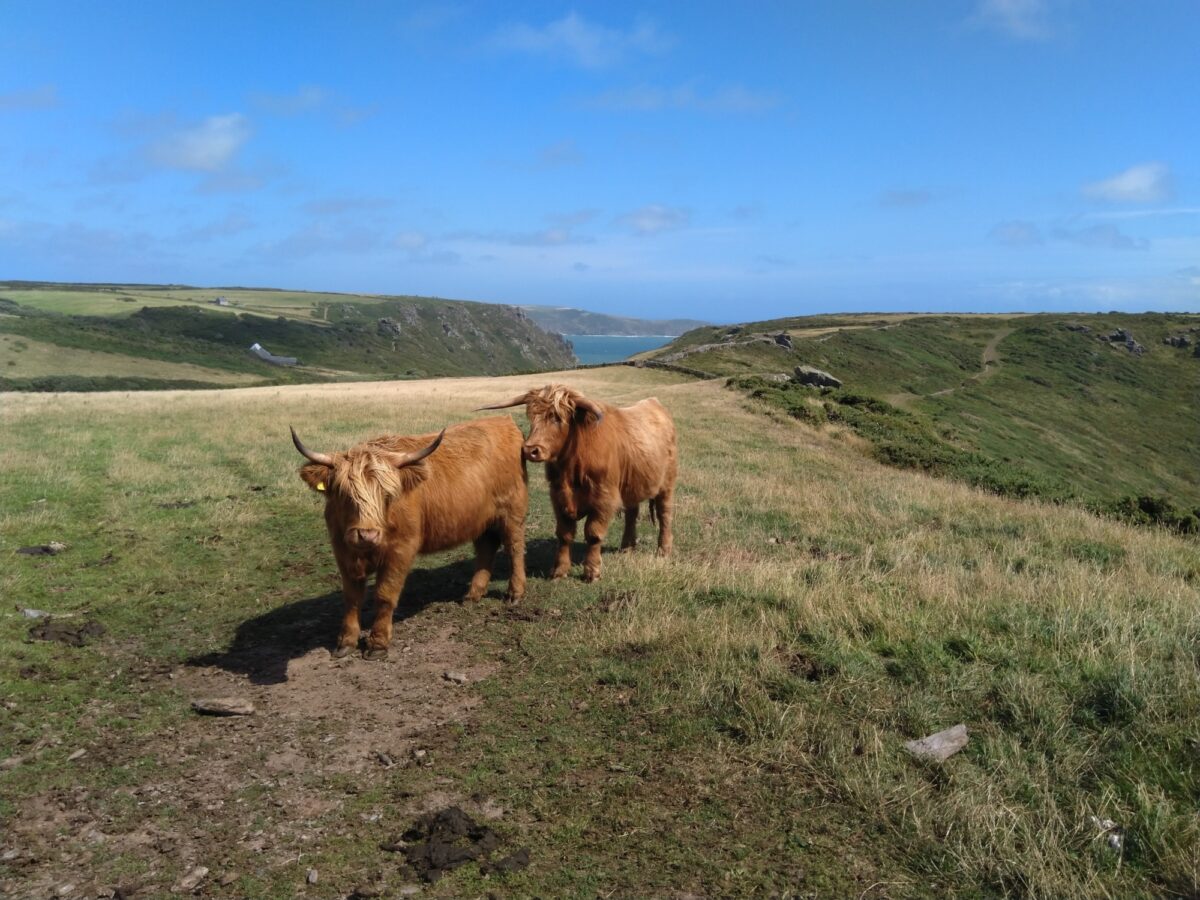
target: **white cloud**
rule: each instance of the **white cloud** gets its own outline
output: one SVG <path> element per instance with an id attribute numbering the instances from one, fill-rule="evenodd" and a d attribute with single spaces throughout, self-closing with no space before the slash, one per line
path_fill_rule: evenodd
<path id="1" fill-rule="evenodd" d="M 255 93 L 250 95 L 250 102 L 267 113 L 284 116 L 292 116 L 318 109 L 331 99 L 331 94 L 327 89 L 314 85 L 306 85 L 289 94 Z"/>
<path id="2" fill-rule="evenodd" d="M 879 204 L 886 208 L 914 208 L 929 204 L 933 198 L 933 194 L 929 191 L 924 189 L 894 189 L 883 192 L 878 199 Z"/>
<path id="3" fill-rule="evenodd" d="M 582 161 L 583 156 L 573 139 L 565 139 L 542 149 L 538 155 L 538 168 L 545 169 L 578 164 Z"/>
<path id="4" fill-rule="evenodd" d="M 0 112 L 43 109 L 57 107 L 60 103 L 57 86 L 52 84 L 47 84 L 34 88 L 0 93 Z"/>
<path id="5" fill-rule="evenodd" d="M 638 235 L 650 235 L 684 227 L 690 223 L 690 212 L 684 209 L 668 207 L 656 204 L 651 204 L 630 212 L 618 217 L 617 222 L 629 228 Z"/>
<path id="6" fill-rule="evenodd" d="M 780 102 L 776 96 L 752 91 L 737 85 L 706 92 L 699 90 L 692 82 L 674 87 L 640 85 L 625 89 L 608 91 L 586 101 L 587 106 L 597 109 L 619 111 L 652 112 L 666 110 L 687 110 L 714 113 L 759 113 L 774 108 Z"/>
<path id="7" fill-rule="evenodd" d="M 151 145 L 148 152 L 152 161 L 163 167 L 193 171 L 214 172 L 221 170 L 234 158 L 241 147 L 250 137 L 251 130 L 249 121 L 241 112 L 209 117 L 196 126 L 179 130 Z"/>
<path id="8" fill-rule="evenodd" d="M 573 11 L 561 19 L 540 27 L 523 24 L 510 25 L 497 31 L 490 40 L 491 46 L 501 50 L 526 53 L 564 60 L 584 68 L 601 68 L 616 64 L 629 55 L 663 52 L 672 42 L 649 20 L 639 19 L 630 30 L 624 31 L 589 22 Z"/>
<path id="9" fill-rule="evenodd" d="M 1123 233 L 1115 225 L 1104 223 L 1077 230 L 1056 229 L 1053 234 L 1055 238 L 1087 247 L 1118 250 L 1146 250 L 1149 244 L 1145 239 L 1133 238 Z"/>
<path id="10" fill-rule="evenodd" d="M 1054 34 L 1050 19 L 1050 0 L 981 0 L 969 22 L 977 26 L 993 28 L 1014 39 L 1028 41 L 1045 41 Z"/>
<path id="11" fill-rule="evenodd" d="M 1041 233 L 1037 226 L 1032 222 L 1012 220 L 1000 223 L 993 227 L 989 233 L 990 238 L 1006 246 L 1019 247 L 1040 245 L 1043 241 Z"/>
<path id="12" fill-rule="evenodd" d="M 1112 202 L 1129 203 L 1151 203 L 1160 202 L 1174 196 L 1170 167 L 1160 162 L 1148 162 L 1133 166 L 1107 179 L 1086 184 L 1082 188 L 1084 195 L 1091 198 Z"/>

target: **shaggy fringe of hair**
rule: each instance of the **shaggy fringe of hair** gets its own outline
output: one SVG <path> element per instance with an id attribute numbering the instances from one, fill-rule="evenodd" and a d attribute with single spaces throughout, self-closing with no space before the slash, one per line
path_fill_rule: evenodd
<path id="1" fill-rule="evenodd" d="M 526 394 L 527 414 L 530 418 L 549 418 L 564 422 L 568 421 L 573 417 L 578 399 L 583 396 L 577 391 L 563 384 L 549 384 L 539 389 L 531 390 Z"/>

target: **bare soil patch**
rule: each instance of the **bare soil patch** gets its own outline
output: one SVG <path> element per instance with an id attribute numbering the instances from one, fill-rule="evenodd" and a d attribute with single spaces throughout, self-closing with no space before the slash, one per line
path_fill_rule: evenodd
<path id="1" fill-rule="evenodd" d="M 305 621 L 305 627 L 253 646 L 243 642 L 235 651 L 171 670 L 147 673 L 146 691 L 173 694 L 183 709 L 196 697 L 243 697 L 256 707 L 253 716 L 217 717 L 195 714 L 145 740 L 130 745 L 115 733 L 90 748 L 75 765 L 108 767 L 125 775 L 111 792 L 67 787 L 31 798 L 18 809 L 0 847 L 10 874 L 0 878 L 0 895 L 18 897 L 160 896 L 202 866 L 210 871 L 201 884 L 206 896 L 240 896 L 239 878 L 273 868 L 297 867 L 297 897 L 306 891 L 304 859 L 345 836 L 368 837 L 373 828 L 395 835 L 399 823 L 449 802 L 459 802 L 479 815 L 496 812 L 435 787 L 397 792 L 385 804 L 372 801 L 401 770 L 419 784 L 427 761 L 455 745 L 454 730 L 481 700 L 469 685 L 491 676 L 497 666 L 474 659 L 474 649 L 434 612 L 398 622 L 391 657 L 384 662 L 334 658 L 316 641 L 329 635 L 324 622 Z M 140 868 L 134 875 L 110 870 L 108 862 L 119 855 Z M 444 679 L 447 669 L 467 674 L 467 687 Z M 323 879 L 320 888 L 306 888 L 315 896 L 328 896 L 332 885 Z"/>

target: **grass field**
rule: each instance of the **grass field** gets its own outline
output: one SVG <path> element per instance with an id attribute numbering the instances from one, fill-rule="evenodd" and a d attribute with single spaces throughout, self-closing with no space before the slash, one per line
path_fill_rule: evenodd
<path id="1" fill-rule="evenodd" d="M 130 376 L 166 380 L 177 379 L 213 383 L 232 387 L 251 384 L 263 380 L 252 375 L 236 373 L 190 364 L 60 346 L 13 335 L 0 334 L 0 378 L 7 372 L 20 371 L 23 377 L 56 376 L 68 372 L 82 376 Z"/>
<path id="2" fill-rule="evenodd" d="M 0 594 L 0 894 L 90 898 L 119 887 L 162 896 L 198 865 L 209 869 L 200 890 L 215 897 L 344 897 L 358 888 L 400 890 L 411 881 L 380 843 L 395 840 L 419 812 L 454 802 L 494 823 L 505 851 L 530 848 L 527 870 L 485 877 L 471 864 L 422 889 L 421 896 L 987 896 L 1072 897 L 1193 896 L 1200 890 L 1197 745 L 1200 716 L 1200 550 L 1195 540 L 1097 518 L 1077 508 L 1011 500 L 872 461 L 869 443 L 838 422 L 814 428 L 722 385 L 624 367 L 535 376 L 119 395 L 8 395 L 0 409 L 0 447 L 8 476 L 0 483 Z M 472 417 L 471 409 L 557 377 L 612 402 L 657 395 L 676 416 L 682 445 L 675 557 L 661 560 L 647 550 L 606 556 L 603 582 L 548 581 L 553 522 L 540 469 L 531 469 L 530 589 L 522 607 L 503 607 L 504 570 L 480 605 L 457 605 L 471 569 L 468 549 L 423 558 L 406 587 L 389 661 L 331 660 L 339 591 L 316 497 L 298 480 L 288 423 L 314 448 L 332 449 L 385 430 L 426 431 Z M 51 611 L 68 625 L 96 620 L 106 631 L 83 647 L 31 640 L 17 606 Z M 962 722 L 971 732 L 967 749 L 939 766 L 910 759 L 902 742 Z M 259 712 L 247 719 L 198 718 L 188 701 L 228 693 L 252 698 Z M 56 540 L 70 547 L 58 557 L 18 557 L 16 547 Z M 1117 823 L 1118 850 L 1090 817 Z M 443 680 L 446 669 L 468 674 L 465 687 Z"/>

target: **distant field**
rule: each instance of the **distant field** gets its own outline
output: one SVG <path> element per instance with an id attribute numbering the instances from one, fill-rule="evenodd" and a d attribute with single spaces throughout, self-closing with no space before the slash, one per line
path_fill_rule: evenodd
<path id="1" fill-rule="evenodd" d="M 236 373 L 184 363 L 179 363 L 59 346 L 13 335 L 0 334 L 0 377 L 18 370 L 23 378 L 70 373 L 83 376 L 129 376 L 169 380 L 186 380 L 219 384 L 232 387 L 259 383 L 263 380 L 253 375 Z"/>
<path id="2" fill-rule="evenodd" d="M 378 297 L 307 292 L 174 288 L 148 290 L 137 286 L 121 287 L 98 287 L 66 290 L 13 290 L 0 288 L 0 294 L 23 305 L 52 312 L 75 315 L 116 316 L 127 315 L 144 306 L 193 306 L 225 313 L 247 313 L 265 316 L 281 316 L 307 322 L 324 321 L 313 313 L 320 304 L 365 302 L 378 302 Z M 234 305 L 226 307 L 211 302 L 218 296 L 224 297 Z"/>
<path id="3" fill-rule="evenodd" d="M 194 386 L 259 382 L 290 383 L 346 378 L 415 378 L 444 375 L 495 374 L 566 367 L 576 361 L 563 339 L 540 329 L 515 307 L 418 297 L 389 297 L 240 289 L 207 289 L 120 285 L 42 285 L 0 282 L 0 331 L 32 343 L 84 351 L 59 355 L 54 362 L 43 354 L 12 355 L 0 365 L 1 388 L 8 390 L 156 389 L 180 379 L 195 382 Z M 162 367 L 130 364 L 131 358 L 227 372 L 223 378 L 157 378 L 133 373 Z M 274 366 L 252 355 L 249 348 L 256 343 L 278 356 L 300 360 L 294 367 Z M 210 301 L 219 295 L 233 305 L 220 307 Z"/>
<path id="4" fill-rule="evenodd" d="M 1194 896 L 1200 891 L 1197 638 L 1200 633 L 1200 555 L 1195 540 L 1097 518 L 1078 508 L 1014 500 L 876 463 L 845 422 L 812 426 L 713 382 L 619 367 L 522 376 L 133 394 L 7 395 L 0 405 L 0 596 L 0 894 L 17 897 L 125 894 L 165 897 L 186 873 L 208 868 L 201 891 L 216 898 L 368 895 L 411 885 L 391 845 L 419 813 L 456 803 L 497 830 L 502 855 L 529 848 L 528 869 L 485 877 L 472 863 L 421 889 L 421 897 L 1023 896 L 1028 898 Z M 553 523 L 541 469 L 530 466 L 529 597 L 517 608 L 502 605 L 506 565 L 481 604 L 456 604 L 472 571 L 469 547 L 422 558 L 407 583 L 388 661 L 329 658 L 341 598 L 317 497 L 299 482 L 289 423 L 313 449 L 332 450 L 387 429 L 422 433 L 481 415 L 471 410 L 549 380 L 565 380 L 598 397 L 626 404 L 656 394 L 678 420 L 681 454 L 675 556 L 656 558 L 649 522 L 637 553 L 615 553 L 620 527 L 609 533 L 603 582 L 549 581 Z M 14 605 L 50 611 L 64 627 L 95 620 L 107 630 L 84 647 L 34 640 Z M 960 723 L 971 733 L 965 750 L 941 765 L 911 759 L 903 742 Z M 247 719 L 199 718 L 188 702 L 228 694 L 252 699 L 259 711 Z M 59 557 L 18 556 L 14 549 L 54 539 L 70 545 Z"/>

